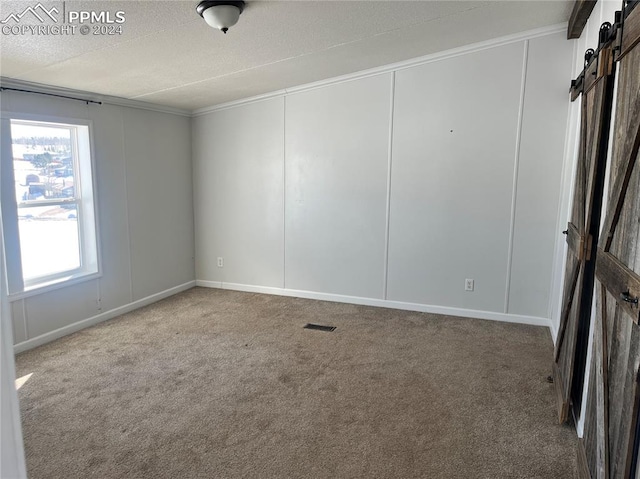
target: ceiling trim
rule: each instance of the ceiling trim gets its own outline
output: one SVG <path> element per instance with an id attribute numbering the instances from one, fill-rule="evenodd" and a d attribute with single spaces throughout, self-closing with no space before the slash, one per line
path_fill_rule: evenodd
<path id="1" fill-rule="evenodd" d="M 67 95 L 114 105 L 172 114 L 189 117 L 196 117 L 217 111 L 287 95 L 315 89 L 334 84 L 361 79 L 372 76 L 401 70 L 421 65 L 516 42 L 566 31 L 567 22 L 562 23 L 517 33 L 459 47 L 408 60 L 349 74 L 245 98 L 197 109 L 192 111 L 138 100 L 119 97 L 31 82 L 0 76 L 0 86 L 29 90 L 57 95 Z"/>
<path id="2" fill-rule="evenodd" d="M 77 99 L 114 105 L 172 114 L 190 117 L 192 112 L 187 110 L 136 100 L 84 91 L 31 82 L 0 76 L 0 87 L 11 88 L 15 88 L 23 90 L 27 90 L 38 93 L 77 97 Z"/>
<path id="3" fill-rule="evenodd" d="M 216 111 L 227 109 L 246 104 L 254 103 L 270 99 L 287 95 L 291 91 L 288 89 L 282 89 L 262 94 L 240 99 L 194 110 L 192 113 L 192 117 L 198 117 Z M 330 79 L 324 80 L 323 84 L 335 83 L 341 81 L 345 81 L 347 80 L 337 80 L 343 77 L 338 77 Z M 357 78 L 361 78 L 368 75 L 357 74 Z M 307 85 L 303 85 L 298 88 L 303 88 Z"/>
<path id="4" fill-rule="evenodd" d="M 567 22 L 521 32 L 459 47 L 404 61 L 390 64 L 350 74 L 344 75 L 263 94 L 197 109 L 192 112 L 193 118 L 210 113 L 238 106 L 262 101 L 282 96 L 311 90 L 334 84 L 351 81 L 386 73 L 397 71 L 462 55 L 521 41 L 566 31 Z"/>

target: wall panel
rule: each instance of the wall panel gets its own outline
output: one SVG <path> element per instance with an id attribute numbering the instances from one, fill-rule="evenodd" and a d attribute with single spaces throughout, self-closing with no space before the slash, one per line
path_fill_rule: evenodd
<path id="1" fill-rule="evenodd" d="M 196 224 L 197 277 L 213 281 L 277 287 L 284 287 L 283 263 L 284 220 L 283 213 L 283 172 L 284 98 L 278 98 L 217 112 L 193 120 L 194 170 L 194 197 Z M 217 266 L 217 257 L 223 258 L 223 268 Z"/>
<path id="2" fill-rule="evenodd" d="M 131 276 L 134 301 L 155 293 L 192 280 L 194 276 L 193 199 L 191 160 L 190 123 L 188 118 L 144 110 L 123 109 L 124 149 L 126 157 L 126 178 L 131 256 Z"/>
<path id="3" fill-rule="evenodd" d="M 286 175 L 286 199 L 285 288 L 312 291 L 373 298 L 383 298 L 388 152 L 391 90 L 391 74 L 384 74 L 290 95 L 286 99 L 285 167 Z"/>
<path id="4" fill-rule="evenodd" d="M 100 242 L 102 258 L 101 267 L 103 274 L 99 281 L 101 297 L 101 310 L 107 311 L 133 301 L 130 276 L 131 262 L 129 251 L 129 236 L 124 146 L 122 141 L 124 130 L 122 108 L 110 105 L 103 105 L 94 111 L 93 145 L 95 170 L 94 174 L 97 185 L 97 192 L 95 196 L 99 206 L 98 220 L 100 228 Z"/>
<path id="5" fill-rule="evenodd" d="M 568 105 L 567 79 L 571 74 L 571 63 L 567 61 L 572 52 L 572 42 L 564 41 L 564 33 L 529 40 L 527 70 L 516 192 L 516 204 L 508 313 L 544 317 L 549 316 L 549 303 L 555 244 L 561 230 L 556 230 L 556 221 L 560 196 Z"/>
<path id="6" fill-rule="evenodd" d="M 29 338 L 33 338 L 85 319 L 98 315 L 97 290 L 96 280 L 85 282 L 26 298 L 25 303 L 27 330 Z"/>
<path id="7" fill-rule="evenodd" d="M 389 246 L 388 299 L 417 303 L 434 304 L 481 310 L 503 312 L 508 259 L 513 181 L 523 65 L 524 43 L 518 42 L 399 71 L 396 76 Z M 475 279 L 475 292 L 464 292 L 465 278 Z"/>

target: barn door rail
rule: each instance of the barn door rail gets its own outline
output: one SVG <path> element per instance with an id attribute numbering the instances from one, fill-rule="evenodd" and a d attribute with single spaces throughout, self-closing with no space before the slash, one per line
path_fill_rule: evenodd
<path id="1" fill-rule="evenodd" d="M 622 27 L 622 14 L 619 10 L 615 15 L 616 20 L 613 25 L 609 22 L 605 22 L 601 25 L 599 33 L 599 41 L 597 49 L 586 49 L 584 59 L 584 68 L 577 78 L 571 81 L 571 101 L 575 101 L 580 95 L 590 90 L 602 77 L 610 74 L 613 67 L 613 60 L 610 47 L 620 36 L 619 33 Z M 617 48 L 614 43 L 613 49 Z"/>

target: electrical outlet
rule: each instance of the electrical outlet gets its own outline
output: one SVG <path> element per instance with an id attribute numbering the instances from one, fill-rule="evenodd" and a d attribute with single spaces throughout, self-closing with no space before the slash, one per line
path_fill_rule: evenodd
<path id="1" fill-rule="evenodd" d="M 469 278 L 465 279 L 465 291 L 474 291 L 474 279 L 470 279 Z"/>
<path id="2" fill-rule="evenodd" d="M 224 267 L 224 261 L 222 257 L 218 257 L 217 260 L 217 266 L 220 268 Z"/>

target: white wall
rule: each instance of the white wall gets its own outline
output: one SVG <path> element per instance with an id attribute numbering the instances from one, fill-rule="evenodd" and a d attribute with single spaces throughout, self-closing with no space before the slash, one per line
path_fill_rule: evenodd
<path id="1" fill-rule="evenodd" d="M 197 115 L 193 127 L 198 284 L 402 307 L 543 324 L 550 324 L 550 294 L 556 241 L 568 108 L 568 78 L 571 74 L 572 43 L 558 30 L 440 54 L 408 67 L 390 67 L 381 72 L 299 89 L 266 100 L 242 102 Z M 475 292 L 464 292 L 464 278 L 475 278 Z M 260 276 L 252 273 L 251 264 L 260 264 Z M 224 257 L 224 268 L 216 267 L 216 257 Z"/>
<path id="2" fill-rule="evenodd" d="M 8 479 L 19 479 L 26 478 L 26 471 L 19 408 L 15 385 L 14 354 L 12 344 L 12 327 L 9 304 L 6 295 L 7 289 L 5 272 L 4 247 L 2 234 L 2 218 L 0 212 L 0 425 L 0 477 Z"/>
<path id="3" fill-rule="evenodd" d="M 506 276 L 508 269 L 513 182 L 518 132 L 524 48 L 523 41 L 400 71 L 396 76 L 394 122 L 388 299 L 413 303 L 438 304 L 469 309 L 504 312 Z M 464 292 L 464 278 L 475 279 L 475 292 Z M 491 78 L 490 82 L 475 82 L 471 78 Z"/>
<path id="4" fill-rule="evenodd" d="M 193 122 L 193 155 L 198 158 L 219 157 L 220 161 L 204 161 L 194 162 L 193 180 L 196 221 L 196 276 L 233 283 L 246 282 L 268 286 L 283 287 L 284 282 L 283 261 L 283 167 L 284 101 L 282 97 L 240 108 L 221 111 L 218 115 L 205 117 Z M 224 268 L 217 268 L 217 257 L 224 259 Z M 210 131 L 215 131 L 217 140 L 224 137 L 224 141 L 212 141 Z"/>
<path id="5" fill-rule="evenodd" d="M 553 288 L 551 277 L 554 266 L 559 258 L 554 256 L 557 242 L 565 238 L 560 232 L 566 228 L 566 221 L 557 225 L 559 207 L 564 190 L 563 177 L 565 164 L 558 160 L 558 155 L 565 151 L 567 129 L 565 124 L 570 106 L 567 81 L 559 81 L 559 75 L 570 73 L 567 58 L 573 50 L 573 42 L 564 40 L 564 31 L 561 38 L 545 37 L 529 43 L 527 72 L 523 108 L 522 129 L 516 189 L 517 199 L 513 238 L 513 253 L 508 311 L 536 315 L 543 314 L 556 322 L 551 303 Z M 562 52 L 557 55 L 549 55 L 557 46 L 558 41 L 562 41 Z M 542 131 L 546 132 L 543 140 L 538 134 Z M 546 123 L 552 119 L 554 123 L 550 128 Z"/>
<path id="6" fill-rule="evenodd" d="M 192 285 L 195 277 L 190 119 L 185 116 L 113 105 L 87 105 L 81 102 L 28 94 L 4 91 L 2 95 L 2 111 L 91 120 L 96 185 L 102 271 L 100 278 L 11 301 L 14 341 L 20 350 L 51 340 L 93 322 L 110 317 L 127 308 Z"/>
<path id="7" fill-rule="evenodd" d="M 384 290 L 387 184 L 391 93 L 391 74 L 382 74 L 287 96 L 285 115 L 285 196 L 286 200 L 285 219 L 285 288 L 371 298 L 383 298 Z"/>

